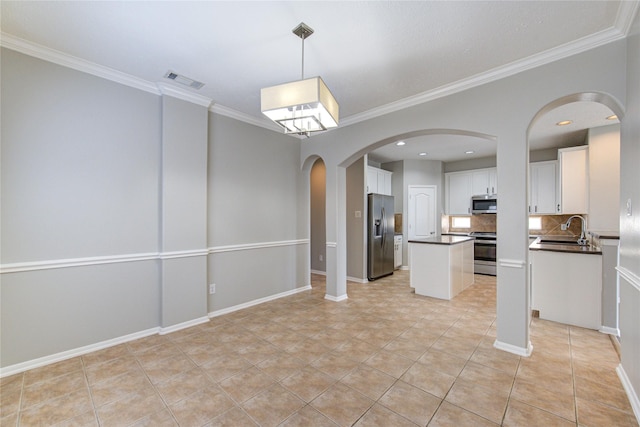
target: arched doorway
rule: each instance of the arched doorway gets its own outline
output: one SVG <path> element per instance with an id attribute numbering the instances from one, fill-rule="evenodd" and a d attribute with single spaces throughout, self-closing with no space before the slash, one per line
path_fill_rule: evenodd
<path id="1" fill-rule="evenodd" d="M 534 235 L 579 234 L 581 223 L 577 221 L 577 228 L 564 230 L 559 227 L 573 215 L 580 214 L 586 223 L 585 228 L 613 235 L 619 233 L 620 185 L 620 122 L 623 112 L 618 102 L 608 94 L 594 92 L 572 94 L 548 103 L 534 116 L 527 133 L 530 163 L 529 179 L 530 187 L 530 233 Z M 600 312 L 589 310 L 601 332 L 618 336 L 618 291 L 615 268 L 617 264 L 617 241 L 604 239 L 598 242 L 602 252 L 602 290 L 594 293 L 600 301 L 596 306 Z M 546 310 L 547 305 L 544 301 L 544 292 L 536 282 L 535 253 L 531 257 L 533 263 L 531 308 L 539 312 L 541 318 L 587 327 L 569 320 L 556 318 Z M 567 182 L 575 173 L 575 164 L 569 163 L 568 156 L 583 155 L 587 162 L 582 162 L 585 174 L 581 179 L 583 186 L 570 191 Z M 551 199 L 551 210 L 539 201 L 539 193 L 555 195 L 555 201 Z M 572 193 L 582 193 L 581 203 L 576 204 Z M 566 313 L 571 312 L 571 307 L 566 307 Z M 572 200 L 567 199 L 567 193 L 572 196 Z M 545 182 L 557 185 L 549 187 Z"/>

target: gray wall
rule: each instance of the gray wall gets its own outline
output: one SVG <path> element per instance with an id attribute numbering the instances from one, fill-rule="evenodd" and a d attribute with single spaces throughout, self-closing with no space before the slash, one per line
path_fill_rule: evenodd
<path id="1" fill-rule="evenodd" d="M 144 254 L 157 253 L 159 236 L 159 191 L 161 132 L 161 100 L 159 96 L 133 89 L 2 48 L 1 102 L 2 106 L 2 155 L 1 159 L 2 197 L 1 215 L 2 241 L 1 261 L 3 268 L 12 267 L 15 272 L 1 274 L 1 362 L 3 367 L 159 326 L 159 270 L 156 260 L 121 261 L 129 256 L 144 258 Z M 98 261 L 114 260 L 119 262 L 97 265 Z M 69 266 L 74 263 L 89 265 Z"/>
<path id="2" fill-rule="evenodd" d="M 314 163 L 311 169 L 310 176 L 310 217 L 311 225 L 310 234 L 311 270 L 318 272 L 326 272 L 326 216 L 325 193 L 326 169 L 324 164 L 321 159 L 317 159 Z"/>
<path id="3" fill-rule="evenodd" d="M 636 417 L 640 420 L 640 184 L 640 119 L 640 15 L 637 14 L 633 25 L 632 34 L 627 40 L 626 96 L 627 102 L 625 115 L 621 121 L 621 139 L 620 156 L 621 160 L 620 217 L 620 259 L 619 263 L 620 281 L 620 320 L 622 369 L 635 393 L 635 405 Z M 629 199 L 632 204 L 632 213 L 628 216 L 626 205 Z"/>
<path id="4" fill-rule="evenodd" d="M 309 183 L 299 165 L 300 140 L 209 112 L 206 105 L 163 94 L 139 90 L 2 48 L 2 66 L 1 245 L 2 285 L 0 289 L 1 332 L 0 357 L 4 374 L 145 335 L 167 332 L 194 322 L 206 321 L 207 315 L 294 291 L 309 284 Z M 208 282 L 217 284 L 215 295 L 207 295 Z"/>
<path id="5" fill-rule="evenodd" d="M 208 282 L 216 285 L 216 293 L 208 297 L 209 312 L 216 312 L 273 295 L 291 291 L 308 283 L 308 222 L 308 199 L 300 196 L 299 184 L 303 181 L 303 173 L 298 164 L 300 152 L 298 139 L 240 122 L 218 114 L 209 113 L 208 185 L 208 244 L 210 251 L 208 266 Z"/>

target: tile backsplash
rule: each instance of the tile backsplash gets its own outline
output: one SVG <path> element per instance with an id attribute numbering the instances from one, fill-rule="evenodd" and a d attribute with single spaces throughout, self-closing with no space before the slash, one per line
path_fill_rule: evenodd
<path id="1" fill-rule="evenodd" d="M 580 235 L 581 229 L 581 222 L 578 218 L 573 220 L 568 230 L 564 231 L 561 230 L 561 224 L 565 223 L 571 215 L 540 215 L 541 221 L 541 230 L 530 230 L 529 235 Z M 471 225 L 469 229 L 465 228 L 454 228 L 452 225 L 452 218 L 450 215 L 444 225 L 448 222 L 448 232 L 461 232 L 465 233 L 473 231 L 480 232 L 495 232 L 497 228 L 496 222 L 497 214 L 482 214 L 480 215 L 471 215 L 470 218 Z"/>

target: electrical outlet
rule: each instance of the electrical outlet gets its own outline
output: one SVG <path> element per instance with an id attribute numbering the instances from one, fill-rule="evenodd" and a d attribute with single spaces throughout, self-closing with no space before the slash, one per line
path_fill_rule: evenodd
<path id="1" fill-rule="evenodd" d="M 355 218 L 361 218 L 361 211 L 355 211 Z"/>
<path id="2" fill-rule="evenodd" d="M 323 261 L 323 255 L 319 255 L 319 261 Z"/>
<path id="3" fill-rule="evenodd" d="M 209 287 L 209 294 L 215 294 L 216 290 L 216 285 L 214 284 L 210 284 Z"/>
<path id="4" fill-rule="evenodd" d="M 567 230 L 567 226 L 566 223 L 562 223 L 564 224 L 561 224 L 561 229 L 562 231 L 566 231 Z"/>

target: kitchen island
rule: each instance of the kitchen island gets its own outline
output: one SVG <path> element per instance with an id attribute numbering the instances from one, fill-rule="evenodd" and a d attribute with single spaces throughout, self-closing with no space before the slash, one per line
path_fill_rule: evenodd
<path id="1" fill-rule="evenodd" d="M 474 239 L 466 236 L 448 235 L 439 235 L 428 238 L 409 240 L 409 252 L 410 286 L 414 288 L 416 294 L 442 299 L 449 300 L 474 283 Z"/>

